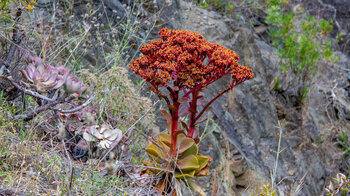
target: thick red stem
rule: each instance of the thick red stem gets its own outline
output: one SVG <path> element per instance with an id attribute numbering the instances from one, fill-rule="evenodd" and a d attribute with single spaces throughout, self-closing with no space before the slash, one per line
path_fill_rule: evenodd
<path id="1" fill-rule="evenodd" d="M 192 101 L 190 103 L 190 110 L 189 108 L 190 114 L 189 131 L 188 136 L 192 138 L 193 137 L 194 129 L 195 131 L 195 126 L 197 110 L 197 103 L 198 97 L 197 99 L 198 93 L 198 91 L 194 91 L 192 94 Z"/>
<path id="2" fill-rule="evenodd" d="M 176 146 L 176 139 L 177 141 L 175 134 L 178 130 L 178 121 L 179 117 L 178 112 L 180 104 L 178 101 L 178 99 L 179 91 L 174 91 L 173 103 L 174 109 L 170 109 L 172 118 L 171 131 L 171 145 L 172 147 L 171 152 L 174 156 L 175 155 L 177 151 Z"/>

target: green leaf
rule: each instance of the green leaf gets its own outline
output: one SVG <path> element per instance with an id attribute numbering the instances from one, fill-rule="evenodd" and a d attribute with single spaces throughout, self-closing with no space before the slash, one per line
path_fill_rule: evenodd
<path id="1" fill-rule="evenodd" d="M 187 173 L 181 172 L 183 173 L 175 171 L 174 174 L 176 178 L 180 179 L 189 178 L 193 178 L 195 174 L 195 173 L 194 169 L 193 171 Z"/>
<path id="2" fill-rule="evenodd" d="M 163 142 L 167 145 L 170 146 L 171 144 L 171 136 L 167 133 L 161 132 L 163 133 L 161 133 L 157 136 L 158 140 Z"/>
<path id="3" fill-rule="evenodd" d="M 154 144 L 151 143 L 146 149 L 146 153 L 147 152 L 149 156 L 153 157 L 157 162 L 162 162 L 162 160 L 167 160 L 168 156 L 165 152 Z"/>
<path id="4" fill-rule="evenodd" d="M 178 153 L 181 155 L 183 155 L 184 152 L 188 150 L 193 146 L 196 146 L 195 141 L 191 138 L 190 138 L 183 134 L 179 134 L 177 137 L 177 143 Z M 195 155 L 199 152 L 193 151 L 194 155 Z"/>
<path id="5" fill-rule="evenodd" d="M 199 155 L 197 156 L 198 162 L 200 166 L 198 170 L 199 171 L 201 170 L 208 165 L 208 162 L 210 158 L 208 157 L 210 156 Z"/>
<path id="6" fill-rule="evenodd" d="M 181 158 L 191 155 L 197 155 L 198 153 L 198 148 L 197 144 L 192 145 L 189 149 L 188 149 L 178 156 Z"/>

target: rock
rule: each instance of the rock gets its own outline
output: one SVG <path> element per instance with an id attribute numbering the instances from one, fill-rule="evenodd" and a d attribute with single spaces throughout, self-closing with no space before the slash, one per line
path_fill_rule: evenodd
<path id="1" fill-rule="evenodd" d="M 112 13 L 116 13 L 120 18 L 122 18 L 126 16 L 126 11 L 122 4 L 119 0 L 104 0 L 104 4 L 106 5 L 107 9 L 110 13 L 109 15 L 112 15 Z"/>
<path id="2" fill-rule="evenodd" d="M 89 150 L 89 144 L 86 140 L 82 139 L 74 146 L 73 150 L 72 155 L 74 159 L 78 159 L 84 157 L 87 153 Z"/>
<path id="3" fill-rule="evenodd" d="M 243 158 L 239 160 L 232 160 L 231 163 L 231 167 L 232 171 L 235 176 L 241 176 L 247 169 L 247 164 Z"/>
<path id="4" fill-rule="evenodd" d="M 281 142 L 281 152 L 278 159 L 276 182 L 280 182 L 277 187 L 279 195 L 295 191 L 295 183 L 304 178 L 305 183 L 299 195 L 323 195 L 324 179 L 331 175 L 328 171 L 330 157 L 324 156 L 324 149 L 319 144 L 323 134 L 327 133 L 321 122 L 328 123 L 324 111 L 320 110 L 316 114 L 314 109 L 328 102 L 323 96 L 315 95 L 311 91 L 308 98 L 310 105 L 300 106 L 300 100 L 297 99 L 298 95 L 299 84 L 295 82 L 296 77 L 293 73 L 284 74 L 280 73 L 279 68 L 280 59 L 275 55 L 275 49 L 259 40 L 257 36 L 249 28 L 237 27 L 234 21 L 223 18 L 216 20 L 205 11 L 195 7 L 190 3 L 181 1 L 181 7 L 187 7 L 181 11 L 186 17 L 178 28 L 194 31 L 202 34 L 209 41 L 221 44 L 226 47 L 234 50 L 240 55 L 240 64 L 249 66 L 253 69 L 255 76 L 254 80 L 247 81 L 235 88 L 233 93 L 227 93 L 213 103 L 211 109 L 221 130 L 226 132 L 229 142 L 235 146 L 255 173 L 261 184 L 269 181 L 270 173 L 274 169 L 276 153 L 279 138 L 277 133 L 282 129 L 277 126 L 285 119 L 286 123 L 282 130 L 283 136 Z M 207 88 L 205 95 L 208 101 L 229 83 L 229 78 L 223 78 Z M 281 91 L 270 91 L 269 85 L 275 77 L 280 77 Z M 208 21 L 217 26 L 213 30 Z M 203 21 L 202 15 L 208 15 L 207 20 Z M 340 77 L 335 72 L 331 77 Z M 246 186 L 247 182 L 242 180 L 241 184 Z M 199 27 L 194 25 L 202 23 Z M 243 172 L 242 176 L 247 174 Z"/>

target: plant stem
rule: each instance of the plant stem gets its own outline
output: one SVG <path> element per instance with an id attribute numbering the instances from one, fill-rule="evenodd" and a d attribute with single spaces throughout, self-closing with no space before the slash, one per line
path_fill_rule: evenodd
<path id="1" fill-rule="evenodd" d="M 174 156 L 175 155 L 177 150 L 176 147 L 176 138 L 175 133 L 177 132 L 178 128 L 178 118 L 179 120 L 178 112 L 180 104 L 178 101 L 179 93 L 179 91 L 174 91 L 173 103 L 174 109 L 169 109 L 171 113 L 172 118 L 171 133 L 171 145 L 172 147 L 171 152 Z"/>
<path id="2" fill-rule="evenodd" d="M 188 136 L 192 138 L 193 136 L 194 131 L 195 127 L 196 118 L 197 110 L 197 103 L 199 91 L 193 91 L 192 96 L 192 101 L 190 103 L 190 110 L 189 108 L 190 114 L 189 131 Z"/>

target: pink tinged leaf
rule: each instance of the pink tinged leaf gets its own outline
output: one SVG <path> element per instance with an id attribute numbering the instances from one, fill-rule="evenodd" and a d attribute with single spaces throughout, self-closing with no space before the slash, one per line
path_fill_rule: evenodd
<path id="1" fill-rule="evenodd" d="M 30 82 L 33 83 L 34 81 L 33 82 L 32 77 L 30 77 L 27 71 L 28 70 L 21 70 L 22 75 Z"/>
<path id="2" fill-rule="evenodd" d="M 44 87 L 49 88 L 50 88 L 56 85 L 56 81 L 52 79 L 48 80 L 44 82 L 41 83 Z"/>
<path id="3" fill-rule="evenodd" d="M 32 56 L 30 57 L 32 62 L 37 63 L 43 63 L 43 59 L 41 57 L 37 56 Z"/>
<path id="4" fill-rule="evenodd" d="M 28 65 L 25 69 L 26 71 L 27 69 L 28 75 L 32 77 L 33 72 L 34 74 L 35 69 L 36 69 L 34 64 L 32 63 L 28 64 Z"/>
<path id="5" fill-rule="evenodd" d="M 72 84 L 72 79 L 71 81 L 70 77 L 67 77 L 67 78 L 64 84 L 65 91 L 68 91 L 69 89 Z"/>
<path id="6" fill-rule="evenodd" d="M 66 76 L 68 75 L 70 70 L 67 68 L 66 68 L 62 65 L 60 66 L 52 68 L 56 70 L 57 70 L 59 74 L 59 75 Z"/>
<path id="7" fill-rule="evenodd" d="M 186 123 L 182 121 L 181 122 L 182 126 L 187 130 L 188 133 L 189 131 L 189 129 Z"/>
<path id="8" fill-rule="evenodd" d="M 189 103 L 191 101 L 189 97 L 183 97 L 181 98 L 177 101 L 181 104 L 185 103 Z"/>
<path id="9" fill-rule="evenodd" d="M 69 76 L 67 78 L 65 85 L 65 89 L 68 94 L 76 93 L 77 91 L 81 86 L 81 81 L 80 81 L 74 76 L 69 74 Z"/>
<path id="10" fill-rule="evenodd" d="M 167 129 L 170 133 L 172 122 L 172 121 L 171 117 L 168 112 L 164 110 L 160 110 L 160 111 L 163 116 L 167 121 Z"/>
<path id="11" fill-rule="evenodd" d="M 78 89 L 77 93 L 81 94 L 80 95 L 84 93 L 87 89 L 87 85 L 83 85 L 83 87 L 82 85 L 80 89 Z"/>
<path id="12" fill-rule="evenodd" d="M 58 68 L 58 75 L 56 79 L 57 79 L 57 84 L 52 88 L 56 89 L 60 88 L 66 81 L 68 77 L 69 71 L 69 69 L 64 68 L 65 67 L 61 66 L 59 67 Z M 61 71 L 60 69 L 61 69 L 60 67 L 62 67 L 66 70 Z"/>
<path id="13" fill-rule="evenodd" d="M 179 114 L 179 118 L 180 117 L 188 113 L 189 109 L 189 106 L 185 105 L 182 105 L 179 109 L 178 116 Z"/>
<path id="14" fill-rule="evenodd" d="M 39 64 L 37 67 L 38 72 L 41 74 L 43 74 L 45 70 L 45 65 L 43 64 Z"/>
<path id="15" fill-rule="evenodd" d="M 74 93 L 78 91 L 78 90 L 81 86 L 81 82 L 72 82 L 71 89 L 72 93 Z"/>
<path id="16" fill-rule="evenodd" d="M 38 84 L 36 83 L 40 82 L 40 78 L 41 80 L 40 76 L 41 76 L 38 70 L 36 69 L 33 74 L 33 75 L 32 79 L 34 84 Z"/>
<path id="17" fill-rule="evenodd" d="M 193 135 L 192 138 L 197 138 L 198 134 L 198 129 L 195 127 L 193 131 Z"/>
<path id="18" fill-rule="evenodd" d="M 196 123 L 193 124 L 196 125 L 205 121 L 209 119 L 207 118 L 205 118 L 201 120 L 196 122 Z"/>
<path id="19" fill-rule="evenodd" d="M 32 87 L 28 84 L 22 81 L 20 81 L 20 85 L 25 87 L 29 88 Z"/>
<path id="20" fill-rule="evenodd" d="M 42 73 L 41 72 L 41 77 L 43 81 L 46 81 L 50 79 L 51 73 L 46 70 Z"/>

